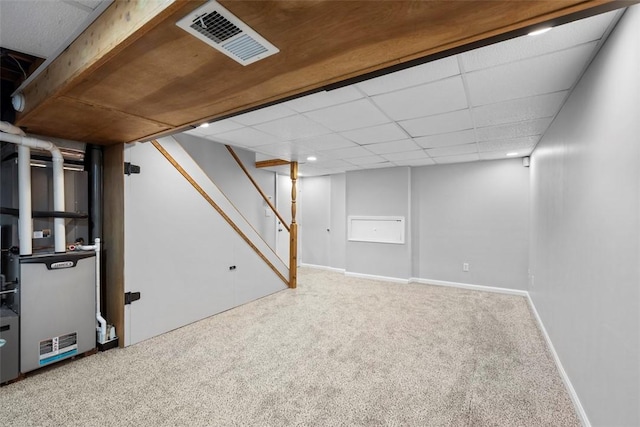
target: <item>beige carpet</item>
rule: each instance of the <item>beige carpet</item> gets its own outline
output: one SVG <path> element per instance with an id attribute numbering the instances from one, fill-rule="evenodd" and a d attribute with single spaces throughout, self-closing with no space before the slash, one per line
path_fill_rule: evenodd
<path id="1" fill-rule="evenodd" d="M 125 349 L 113 350 L 60 365 L 0 389 L 0 426 L 50 425 L 107 426 L 200 426 L 287 426 L 291 425 L 350 426 L 566 426 L 579 425 L 569 397 L 523 297 L 519 297 L 424 285 L 403 285 L 348 278 L 338 273 L 301 269 L 298 290 L 287 290 Z"/>

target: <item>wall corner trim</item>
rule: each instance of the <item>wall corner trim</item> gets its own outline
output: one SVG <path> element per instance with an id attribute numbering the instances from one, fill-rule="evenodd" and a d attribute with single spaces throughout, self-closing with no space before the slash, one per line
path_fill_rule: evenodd
<path id="1" fill-rule="evenodd" d="M 416 283 L 430 285 L 452 287 L 480 291 L 489 292 L 512 295 L 528 297 L 528 292 L 523 290 L 510 289 L 506 288 L 485 286 L 481 285 L 453 282 L 419 278 L 411 278 L 408 283 Z"/>
<path id="2" fill-rule="evenodd" d="M 557 368 L 574 405 L 578 417 L 584 427 L 591 427 L 591 424 L 575 390 L 563 366 L 544 325 L 541 318 L 529 293 L 527 291 L 527 299 L 532 313 L 538 324 L 540 330 L 543 336 L 555 362 Z"/>

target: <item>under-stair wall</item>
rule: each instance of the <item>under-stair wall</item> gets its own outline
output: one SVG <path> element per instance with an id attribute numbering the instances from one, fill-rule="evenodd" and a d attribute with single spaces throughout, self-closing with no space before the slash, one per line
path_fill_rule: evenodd
<path id="1" fill-rule="evenodd" d="M 123 175 L 124 187 L 123 261 L 122 292 L 140 293 L 140 299 L 124 306 L 123 325 L 124 345 L 130 345 L 286 288 L 287 269 L 256 230 L 233 205 L 180 144 L 172 138 L 159 139 L 160 147 L 184 169 L 185 173 L 222 209 L 234 225 L 230 225 L 152 143 L 140 143 L 124 146 L 124 160 L 140 167 L 140 174 Z M 216 174 L 230 174 L 236 164 L 230 159 L 217 165 Z M 234 226 L 261 251 L 271 264 L 266 263 L 234 228 Z M 108 284 L 110 293 L 118 293 L 117 272 Z M 206 146 L 201 149 L 202 160 L 206 158 Z M 113 173 L 107 179 L 115 178 Z"/>

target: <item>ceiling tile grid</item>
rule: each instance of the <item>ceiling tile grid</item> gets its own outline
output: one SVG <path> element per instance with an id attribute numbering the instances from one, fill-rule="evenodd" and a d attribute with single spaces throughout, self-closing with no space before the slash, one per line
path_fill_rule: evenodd
<path id="1" fill-rule="evenodd" d="M 281 158 L 300 162 L 300 174 L 313 175 L 394 166 L 420 166 L 506 158 L 507 152 L 522 157 L 530 154 L 559 111 L 567 97 L 601 44 L 601 39 L 615 20 L 616 11 L 557 27 L 539 37 L 525 36 L 396 72 L 334 90 L 320 92 L 213 123 L 205 128 L 200 127 L 187 132 L 207 139 L 248 149 L 265 158 Z M 306 159 L 310 156 L 317 157 L 316 162 Z"/>

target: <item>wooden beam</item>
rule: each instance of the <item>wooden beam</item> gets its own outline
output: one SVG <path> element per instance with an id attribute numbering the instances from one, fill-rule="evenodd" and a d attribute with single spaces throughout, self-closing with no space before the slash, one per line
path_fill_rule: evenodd
<path id="1" fill-rule="evenodd" d="M 298 167 L 298 162 L 291 162 L 290 167 L 290 174 L 292 183 L 291 198 L 291 217 L 292 217 L 290 229 L 290 249 L 289 272 L 289 287 L 293 289 L 297 287 L 297 258 L 298 236 L 298 225 L 296 221 L 297 205 L 297 189 Z"/>
<path id="2" fill-rule="evenodd" d="M 277 210 L 271 201 L 253 178 L 231 146 L 225 145 L 227 149 L 232 156 L 236 162 L 259 193 L 263 199 L 268 205 L 275 214 L 282 224 L 287 230 L 289 233 L 290 229 L 286 222 Z"/>
<path id="3" fill-rule="evenodd" d="M 60 95 L 71 87 L 87 73 L 91 72 L 115 56 L 160 23 L 175 10 L 184 5 L 184 0 L 124 1 L 116 0 L 42 73 L 29 84 L 23 91 L 26 100 L 25 109 L 20 116 L 22 121 L 37 111 L 39 106 L 47 99 Z M 202 2 L 193 2 L 194 9 Z"/>
<path id="4" fill-rule="evenodd" d="M 104 148 L 104 205 L 103 250 L 105 258 L 105 277 L 104 284 L 106 292 L 106 319 L 115 326 L 119 341 L 119 346 L 124 347 L 126 332 L 124 328 L 124 144 L 117 144 Z"/>
<path id="5" fill-rule="evenodd" d="M 291 162 L 286 160 L 278 159 L 269 159 L 271 160 L 256 161 L 255 166 L 257 168 L 263 168 L 281 166 L 285 165 L 289 165 Z"/>

